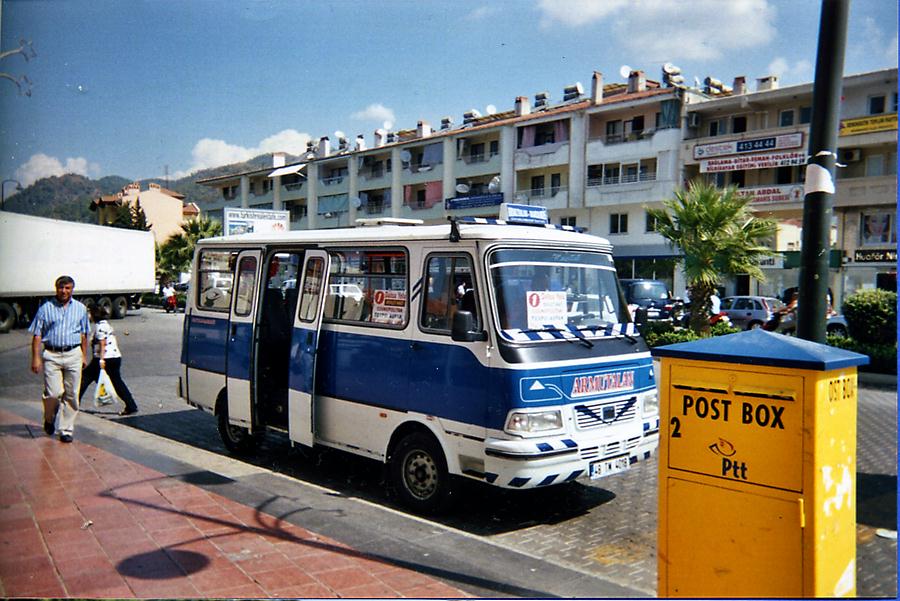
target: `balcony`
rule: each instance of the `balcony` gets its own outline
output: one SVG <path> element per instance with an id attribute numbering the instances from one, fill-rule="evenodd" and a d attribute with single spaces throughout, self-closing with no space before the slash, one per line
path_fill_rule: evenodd
<path id="1" fill-rule="evenodd" d="M 499 174 L 501 161 L 499 154 L 488 155 L 483 153 L 473 155 L 465 155 L 457 159 L 454 172 L 455 176 L 465 178 Z"/>
<path id="2" fill-rule="evenodd" d="M 538 188 L 527 190 L 519 190 L 514 194 L 515 202 L 525 204 L 545 207 L 549 209 L 556 209 L 567 208 L 568 204 L 568 187 L 560 186 L 561 187 L 542 188 Z"/>
<path id="3" fill-rule="evenodd" d="M 838 179 L 836 183 L 836 194 L 833 203 L 837 207 L 885 205 L 896 206 L 897 200 L 897 183 L 896 174 L 881 176 Z"/>
<path id="4" fill-rule="evenodd" d="M 515 152 L 515 166 L 516 170 L 556 166 L 567 165 L 569 160 L 569 142 L 561 142 L 521 148 Z"/>
<path id="5" fill-rule="evenodd" d="M 587 187 L 607 186 L 629 184 L 634 184 L 646 182 L 653 182 L 657 180 L 655 172 L 646 172 L 638 174 L 623 174 L 619 176 L 608 176 L 593 178 L 587 179 Z"/>

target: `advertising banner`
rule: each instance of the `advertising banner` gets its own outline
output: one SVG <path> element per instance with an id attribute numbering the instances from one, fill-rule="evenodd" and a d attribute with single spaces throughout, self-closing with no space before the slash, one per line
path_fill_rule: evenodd
<path id="1" fill-rule="evenodd" d="M 841 136 L 892 130 L 898 130 L 898 117 L 896 112 L 891 114 L 870 116 L 852 119 L 841 120 L 839 134 Z"/>
<path id="2" fill-rule="evenodd" d="M 805 152 L 780 152 L 772 153 L 709 159 L 700 162 L 700 173 L 708 173 L 756 169 L 764 169 L 798 165 L 805 165 L 807 161 L 807 156 Z"/>
<path id="3" fill-rule="evenodd" d="M 799 148 L 803 146 L 803 135 L 801 131 L 793 133 L 761 138 L 727 141 L 700 145 L 696 145 L 693 150 L 693 158 L 698 159 L 768 150 L 777 150 Z"/>
<path id="4" fill-rule="evenodd" d="M 787 202 L 801 202 L 804 198 L 803 184 L 790 184 L 786 185 L 767 186 L 750 188 L 739 188 L 736 194 L 740 197 L 749 197 L 751 204 L 765 204 Z"/>
<path id="5" fill-rule="evenodd" d="M 263 232 L 267 233 L 287 231 L 290 229 L 290 212 L 260 209 L 225 208 L 223 230 L 225 235 L 232 235 Z"/>

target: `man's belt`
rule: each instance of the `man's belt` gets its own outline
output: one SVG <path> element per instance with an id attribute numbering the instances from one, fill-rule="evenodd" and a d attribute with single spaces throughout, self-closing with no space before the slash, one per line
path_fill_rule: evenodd
<path id="1" fill-rule="evenodd" d="M 45 344 L 44 347 L 47 350 L 53 352 L 60 352 L 58 353 L 67 352 L 80 346 L 80 345 L 61 346 L 59 347 Z"/>

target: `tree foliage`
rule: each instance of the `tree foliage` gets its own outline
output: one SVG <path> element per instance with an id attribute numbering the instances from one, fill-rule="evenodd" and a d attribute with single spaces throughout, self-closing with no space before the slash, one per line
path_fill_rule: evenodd
<path id="1" fill-rule="evenodd" d="M 182 224 L 180 232 L 171 236 L 160 246 L 157 259 L 158 271 L 162 274 L 172 277 L 180 273 L 190 271 L 191 263 L 197 241 L 202 239 L 222 235 L 222 223 L 204 217 L 188 220 Z"/>
<path id="2" fill-rule="evenodd" d="M 720 188 L 700 180 L 694 180 L 684 189 L 676 190 L 673 198 L 663 202 L 663 208 L 648 209 L 648 213 L 656 222 L 656 231 L 683 253 L 684 270 L 691 298 L 691 327 L 695 332 L 707 334 L 709 330 L 708 314 L 711 306 L 710 297 L 723 276 L 730 277 L 745 273 L 763 281 L 764 275 L 759 265 L 760 258 L 774 254 L 764 243 L 775 235 L 776 225 L 775 220 L 755 217 L 749 209 L 749 198 L 738 196 L 736 187 Z"/>
<path id="3" fill-rule="evenodd" d="M 891 291 L 876 289 L 871 290 L 859 290 L 845 299 L 842 306 L 842 312 L 847 321 L 850 336 L 860 342 L 870 344 L 885 344 L 897 341 L 897 293 Z"/>
<path id="4" fill-rule="evenodd" d="M 117 210 L 116 215 L 113 221 L 110 225 L 117 228 L 138 230 L 145 231 L 150 231 L 152 225 L 148 221 L 145 213 L 140 204 L 140 199 L 133 203 L 123 203 Z"/>

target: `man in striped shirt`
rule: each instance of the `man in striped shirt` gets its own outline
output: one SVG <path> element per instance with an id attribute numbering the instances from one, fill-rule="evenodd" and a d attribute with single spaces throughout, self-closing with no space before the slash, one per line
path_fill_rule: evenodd
<path id="1" fill-rule="evenodd" d="M 56 297 L 40 305 L 29 331 L 33 334 L 31 370 L 37 375 L 43 372 L 44 388 L 42 397 L 44 410 L 44 428 L 48 436 L 59 430 L 61 442 L 71 442 L 76 417 L 79 409 L 78 398 L 82 370 L 87 363 L 88 339 L 90 327 L 85 306 L 72 297 L 75 281 L 65 274 L 55 281 Z"/>

